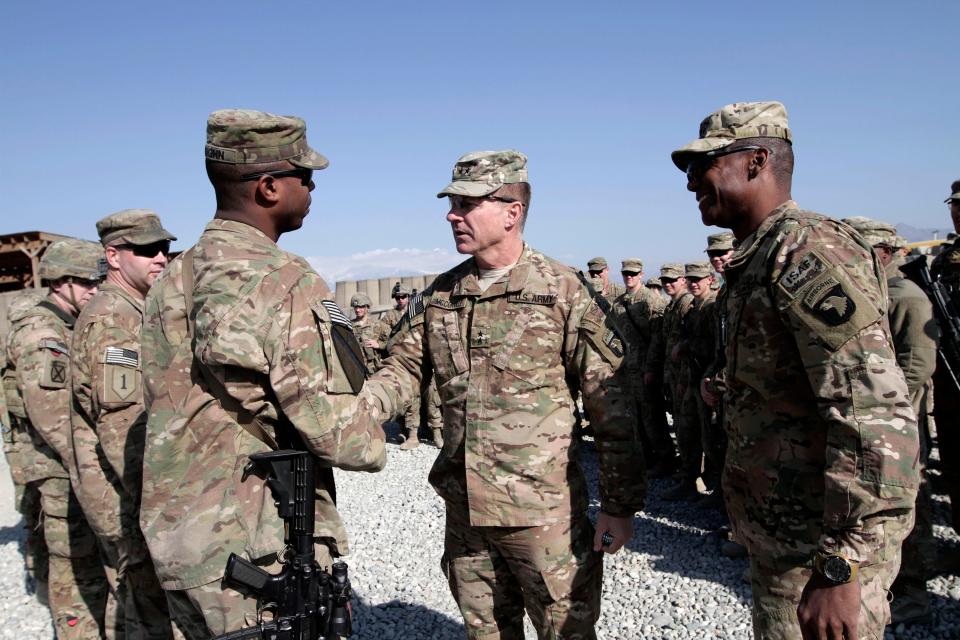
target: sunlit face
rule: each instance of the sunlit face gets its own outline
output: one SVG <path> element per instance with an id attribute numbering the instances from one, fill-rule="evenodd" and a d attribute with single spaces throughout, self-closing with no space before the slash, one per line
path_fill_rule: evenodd
<path id="1" fill-rule="evenodd" d="M 639 289 L 643 284 L 643 272 L 623 271 L 621 273 L 626 289 L 632 293 Z"/>
<path id="2" fill-rule="evenodd" d="M 711 285 L 713 282 L 713 276 L 708 276 L 703 278 L 697 278 L 691 277 L 686 279 L 690 291 L 696 298 L 701 298 L 707 294 L 710 290 Z"/>
<path id="3" fill-rule="evenodd" d="M 748 152 L 758 150 L 757 145 L 724 150 L 711 156 L 703 154 L 693 159 L 687 169 L 687 189 L 695 194 L 703 225 L 732 228 L 735 214 L 741 209 L 747 183 L 747 166 L 752 155 Z"/>
<path id="4" fill-rule="evenodd" d="M 733 255 L 734 251 L 731 249 L 725 252 L 715 251 L 708 252 L 708 257 L 715 271 L 721 274 L 724 272 L 725 267 L 729 262 Z"/>
<path id="5" fill-rule="evenodd" d="M 355 316 L 357 320 L 363 320 L 367 315 L 368 307 L 364 305 L 362 306 L 354 306 L 353 308 Z"/>
<path id="6" fill-rule="evenodd" d="M 602 289 L 607 285 L 609 277 L 609 267 L 604 267 L 601 269 L 590 269 L 589 272 L 590 277 L 594 280 L 594 285 Z"/>
<path id="7" fill-rule="evenodd" d="M 508 235 L 507 215 L 506 210 L 508 203 L 492 197 L 449 196 L 450 208 L 446 217 L 451 226 L 457 251 L 462 254 L 475 255 L 504 241 Z"/>
<path id="8" fill-rule="evenodd" d="M 160 241 L 146 245 L 123 244 L 106 248 L 106 256 L 109 266 L 116 271 L 121 279 L 143 295 L 147 293 L 155 280 L 167 265 L 170 246 L 170 241 Z"/>
<path id="9" fill-rule="evenodd" d="M 399 310 L 403 310 L 407 307 L 409 300 L 409 296 L 405 294 L 402 294 L 394 297 L 396 304 L 396 308 Z"/>
<path id="10" fill-rule="evenodd" d="M 676 279 L 667 279 L 661 278 L 661 282 L 665 292 L 672 298 L 675 298 L 686 291 L 686 281 L 685 277 L 680 277 Z"/>
<path id="11" fill-rule="evenodd" d="M 99 284 L 99 280 L 87 280 L 69 277 L 62 279 L 51 285 L 51 290 L 58 295 L 76 310 L 77 315 L 97 293 Z"/>

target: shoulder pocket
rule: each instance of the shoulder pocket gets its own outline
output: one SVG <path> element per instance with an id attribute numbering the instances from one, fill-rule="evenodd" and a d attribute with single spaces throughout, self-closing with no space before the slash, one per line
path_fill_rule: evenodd
<path id="1" fill-rule="evenodd" d="M 105 404 L 131 404 L 140 400 L 141 376 L 139 353 L 134 350 L 114 346 L 110 346 L 105 349 L 101 359 L 103 368 L 101 396 Z"/>
<path id="2" fill-rule="evenodd" d="M 837 269 L 833 268 L 811 280 L 809 284 L 792 296 L 788 293 L 787 312 L 808 327 L 819 340 L 835 351 L 866 327 L 880 320 L 883 314 L 852 281 Z M 777 286 L 786 293 L 786 289 L 782 283 Z"/>
<path id="3" fill-rule="evenodd" d="M 61 389 L 66 388 L 69 370 L 69 348 L 63 343 L 54 339 L 45 339 L 40 342 L 39 347 L 41 351 L 41 373 L 39 387 L 47 389 Z"/>
<path id="4" fill-rule="evenodd" d="M 321 338 L 324 357 L 326 361 L 327 377 L 326 390 L 330 393 L 359 393 L 366 377 L 366 367 L 361 348 L 353 332 L 352 324 L 335 302 L 328 300 L 319 300 L 311 303 Z"/>

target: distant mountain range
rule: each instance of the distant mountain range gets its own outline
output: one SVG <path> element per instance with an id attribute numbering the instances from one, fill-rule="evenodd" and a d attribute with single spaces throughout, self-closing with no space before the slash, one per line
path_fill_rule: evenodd
<path id="1" fill-rule="evenodd" d="M 918 228 L 906 223 L 896 223 L 896 227 L 898 234 L 905 238 L 908 242 L 917 242 L 935 239 L 945 239 L 948 233 L 953 232 L 952 228 L 945 227 L 937 229 L 929 228 Z"/>

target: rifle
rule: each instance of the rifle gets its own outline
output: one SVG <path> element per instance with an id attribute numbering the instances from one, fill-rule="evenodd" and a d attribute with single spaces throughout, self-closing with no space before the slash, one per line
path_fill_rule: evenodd
<path id="1" fill-rule="evenodd" d="M 941 332 L 941 338 L 938 350 L 938 368 L 942 366 L 944 372 L 951 382 L 955 393 L 960 393 L 960 379 L 957 374 L 960 370 L 960 316 L 953 304 L 946 286 L 941 282 L 933 280 L 926 259 L 921 256 L 900 266 L 900 271 L 923 290 L 933 304 L 934 316 Z"/>
<path id="2" fill-rule="evenodd" d="M 279 513 L 285 524 L 285 549 L 281 573 L 273 574 L 232 553 L 227 562 L 224 585 L 245 595 L 258 598 L 258 622 L 256 626 L 219 635 L 213 640 L 333 640 L 350 636 L 352 632 L 348 605 L 352 595 L 345 562 L 334 562 L 330 574 L 318 566 L 314 550 L 315 500 L 315 460 L 308 451 L 278 450 L 251 455 L 243 475 L 260 472 L 265 475 Z M 271 614 L 265 620 L 264 612 Z"/>

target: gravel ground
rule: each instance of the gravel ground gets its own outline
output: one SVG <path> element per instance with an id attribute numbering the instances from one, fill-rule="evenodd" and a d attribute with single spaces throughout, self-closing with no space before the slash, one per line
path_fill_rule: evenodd
<path id="1" fill-rule="evenodd" d="M 373 640 L 462 639 L 464 635 L 461 618 L 439 567 L 443 535 L 443 504 L 426 482 L 427 472 L 438 450 L 426 444 L 408 452 L 391 443 L 387 468 L 379 474 L 337 473 L 338 501 L 351 538 L 352 552 L 348 560 L 357 600 L 354 604 L 355 638 Z M 749 586 L 740 581 L 747 561 L 726 559 L 719 552 L 720 537 L 710 532 L 721 524 L 719 516 L 698 509 L 688 503 L 669 503 L 659 498 L 670 482 L 653 481 L 646 511 L 636 519 L 636 533 L 625 549 L 605 561 L 603 609 L 597 636 L 607 640 L 659 639 L 750 638 Z M 25 589 L 22 558 L 23 534 L 20 517 L 12 507 L 12 490 L 5 462 L 0 458 L 0 617 L 0 640 L 53 639 L 49 613 Z M 928 583 L 933 594 L 934 623 L 887 631 L 887 639 L 960 639 L 960 577 L 942 574 Z M 960 538 L 946 526 L 948 503 L 939 495 L 935 505 L 939 547 L 960 550 Z M 584 447 L 584 466 L 594 486 L 596 478 L 596 460 L 591 443 Z M 527 638 L 536 638 L 528 622 Z M 598 506 L 594 495 L 592 516 Z"/>

